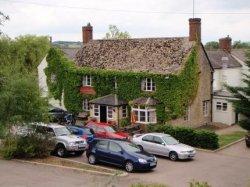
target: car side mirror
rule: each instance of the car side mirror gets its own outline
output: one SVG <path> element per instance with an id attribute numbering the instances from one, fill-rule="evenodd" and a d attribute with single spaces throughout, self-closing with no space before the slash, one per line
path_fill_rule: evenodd
<path id="1" fill-rule="evenodd" d="M 161 145 L 165 146 L 166 145 L 163 141 L 161 144 Z"/>
<path id="2" fill-rule="evenodd" d="M 122 149 L 120 152 L 120 154 L 123 154 L 124 153 Z"/>

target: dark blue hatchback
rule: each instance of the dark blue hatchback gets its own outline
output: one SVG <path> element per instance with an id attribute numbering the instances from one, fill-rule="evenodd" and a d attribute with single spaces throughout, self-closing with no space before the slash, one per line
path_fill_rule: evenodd
<path id="1" fill-rule="evenodd" d="M 88 143 L 92 142 L 94 138 L 94 134 L 92 134 L 91 130 L 89 128 L 85 127 L 70 126 L 66 126 L 69 131 L 73 134 L 79 136 L 83 138 L 85 138 Z"/>
<path id="2" fill-rule="evenodd" d="M 112 164 L 121 167 L 125 167 L 126 171 L 131 172 L 135 170 L 150 170 L 156 167 L 157 165 L 157 161 L 156 157 L 144 151 L 143 151 L 134 144 L 126 141 L 113 140 L 107 139 L 95 139 L 90 143 L 89 148 L 86 153 L 88 160 L 90 164 L 95 164 L 98 162 L 102 162 Z"/>

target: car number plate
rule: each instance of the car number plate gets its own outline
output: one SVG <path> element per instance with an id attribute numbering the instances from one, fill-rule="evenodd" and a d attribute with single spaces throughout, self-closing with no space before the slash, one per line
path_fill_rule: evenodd
<path id="1" fill-rule="evenodd" d="M 84 148 L 85 147 L 84 144 L 79 144 L 78 148 L 79 147 L 80 148 Z"/>
<path id="2" fill-rule="evenodd" d="M 155 166 L 157 164 L 154 162 L 149 164 L 151 165 L 149 166 Z"/>

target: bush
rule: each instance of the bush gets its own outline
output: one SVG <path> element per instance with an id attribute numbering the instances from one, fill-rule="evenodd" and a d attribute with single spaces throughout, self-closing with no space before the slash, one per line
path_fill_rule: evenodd
<path id="1" fill-rule="evenodd" d="M 120 127 L 125 127 L 129 125 L 130 125 L 130 120 L 127 118 L 123 118 L 125 119 L 121 119 L 120 123 Z"/>
<path id="2" fill-rule="evenodd" d="M 185 127 L 174 127 L 170 125 L 152 125 L 148 126 L 148 131 L 151 132 L 162 132 L 166 134 L 168 134 L 179 140 L 180 142 L 191 146 L 207 149 L 217 149 L 219 146 L 218 140 L 218 136 L 216 133 L 204 130 L 196 130 L 191 128 Z"/>
<path id="3" fill-rule="evenodd" d="M 3 145 L 1 151 L 2 155 L 5 159 L 22 158 L 44 158 L 50 155 L 51 149 L 55 146 L 54 142 L 51 138 L 42 136 L 40 134 L 34 133 L 30 133 L 24 136 L 8 134 L 4 140 L 3 141 Z"/>

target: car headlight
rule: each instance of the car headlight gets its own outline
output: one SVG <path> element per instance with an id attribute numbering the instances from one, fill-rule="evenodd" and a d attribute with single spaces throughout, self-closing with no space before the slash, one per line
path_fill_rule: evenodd
<path id="1" fill-rule="evenodd" d="M 155 156 L 153 157 L 156 162 L 157 160 L 157 158 Z"/>
<path id="2" fill-rule="evenodd" d="M 147 162 L 147 160 L 140 158 L 138 159 L 139 163 L 146 164 Z"/>

